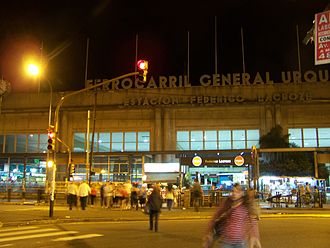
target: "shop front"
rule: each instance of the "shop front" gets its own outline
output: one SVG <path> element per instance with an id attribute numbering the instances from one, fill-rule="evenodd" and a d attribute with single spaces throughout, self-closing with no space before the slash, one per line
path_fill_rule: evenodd
<path id="1" fill-rule="evenodd" d="M 209 154 L 193 154 L 192 156 L 186 155 L 180 159 L 182 171 L 187 175 L 190 182 L 197 178 L 205 191 L 217 189 L 219 190 L 230 191 L 235 183 L 239 183 L 245 187 L 247 187 L 252 179 L 251 152 L 245 152 L 236 153 L 231 152 L 223 153 Z"/>
<path id="2" fill-rule="evenodd" d="M 277 176 L 263 176 L 259 178 L 260 192 L 260 197 L 262 201 L 268 202 L 271 207 L 313 207 L 319 207 L 326 202 L 326 184 L 324 179 L 318 179 L 311 177 Z"/>

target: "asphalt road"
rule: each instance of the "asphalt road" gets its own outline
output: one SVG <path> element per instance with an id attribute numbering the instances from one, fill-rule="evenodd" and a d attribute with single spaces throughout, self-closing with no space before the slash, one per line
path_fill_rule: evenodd
<path id="1" fill-rule="evenodd" d="M 97 222 L 89 222 L 52 224 L 36 226 L 4 227 L 0 229 L 0 247 L 15 247 L 34 248 L 49 247 L 72 248 L 72 247 L 83 248 L 95 247 L 99 248 L 103 247 L 147 248 L 200 248 L 208 219 L 197 219 L 195 220 L 160 220 L 159 232 L 148 231 L 148 221 Z M 261 241 L 264 248 L 311 248 L 309 247 L 325 248 L 329 248 L 330 223 L 329 218 L 309 217 L 301 217 L 289 218 L 284 217 L 280 218 L 265 218 L 260 221 Z"/>

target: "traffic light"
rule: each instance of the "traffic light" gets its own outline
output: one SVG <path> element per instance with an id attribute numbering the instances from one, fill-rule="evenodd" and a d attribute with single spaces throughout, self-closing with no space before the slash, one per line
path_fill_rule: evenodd
<path id="1" fill-rule="evenodd" d="M 141 81 L 146 82 L 146 78 L 148 71 L 148 61 L 144 60 L 140 60 L 137 62 L 137 66 L 139 74 L 138 77 L 140 82 Z"/>
<path id="2" fill-rule="evenodd" d="M 47 147 L 48 151 L 54 151 L 55 141 L 55 133 L 53 129 L 51 128 L 49 128 L 48 131 L 48 145 Z"/>
<path id="3" fill-rule="evenodd" d="M 75 174 L 75 164 L 71 163 L 70 166 L 70 174 L 71 176 L 74 172 Z"/>

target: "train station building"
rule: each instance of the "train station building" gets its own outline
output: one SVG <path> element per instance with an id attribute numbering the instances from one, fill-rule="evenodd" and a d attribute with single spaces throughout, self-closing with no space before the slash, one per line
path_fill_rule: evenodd
<path id="1" fill-rule="evenodd" d="M 37 184 L 44 184 L 46 179 L 47 143 L 47 131 L 49 123 L 53 124 L 55 107 L 62 97 L 66 97 L 59 110 L 58 123 L 58 143 L 56 147 L 57 181 L 67 180 L 72 163 L 74 166 L 74 180 L 84 180 L 91 174 L 92 181 L 141 182 L 168 182 L 177 183 L 185 176 L 198 177 L 204 185 L 219 184 L 229 184 L 233 182 L 245 182 L 248 178 L 251 161 L 251 146 L 259 147 L 259 138 L 277 125 L 281 126 L 286 134 L 290 134 L 290 142 L 302 148 L 314 148 L 321 153 L 326 154 L 320 163 L 330 163 L 327 158 L 330 146 L 330 76 L 327 70 L 301 72 L 282 72 L 278 77 L 282 79 L 276 82 L 270 73 L 242 73 L 201 75 L 198 82 L 191 83 L 186 76 L 169 76 L 149 77 L 146 83 L 137 82 L 131 78 L 110 82 L 101 87 L 68 97 L 73 92 L 54 92 L 4 93 L 1 98 L 0 127 L 0 176 L 2 182 L 20 182 L 26 185 Z M 96 84 L 101 80 L 87 80 L 86 88 Z"/>

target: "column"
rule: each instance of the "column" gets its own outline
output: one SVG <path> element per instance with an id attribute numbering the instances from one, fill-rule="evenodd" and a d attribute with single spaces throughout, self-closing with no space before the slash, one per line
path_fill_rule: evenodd
<path id="1" fill-rule="evenodd" d="M 157 151 L 162 151 L 163 149 L 162 124 L 162 119 L 161 117 L 162 113 L 161 109 L 157 108 L 156 110 L 155 108 L 155 112 L 154 131 L 154 150 Z M 156 156 L 155 154 L 155 162 L 162 162 L 162 159 L 161 154 L 157 154 Z"/>

